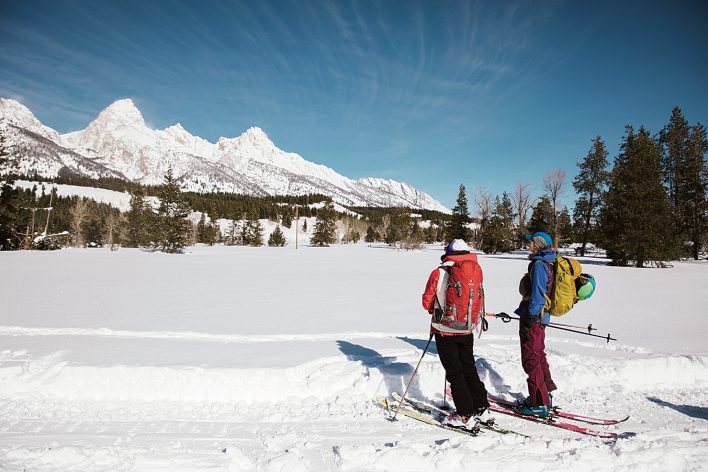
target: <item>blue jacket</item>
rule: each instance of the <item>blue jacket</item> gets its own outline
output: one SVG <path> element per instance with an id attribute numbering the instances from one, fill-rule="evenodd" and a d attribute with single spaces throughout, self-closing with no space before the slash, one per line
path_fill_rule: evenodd
<path id="1" fill-rule="evenodd" d="M 531 261 L 530 278 L 528 290 L 528 300 L 523 300 L 515 312 L 519 317 L 532 316 L 538 319 L 546 302 L 545 294 L 551 295 L 549 288 L 552 288 L 553 281 L 548 279 L 553 276 L 549 264 L 553 263 L 557 255 L 556 251 L 551 249 L 546 248 L 529 257 Z M 550 323 L 550 313 L 545 312 L 540 320 L 542 324 L 546 324 Z M 536 261 L 544 261 L 548 263 L 540 263 Z"/>

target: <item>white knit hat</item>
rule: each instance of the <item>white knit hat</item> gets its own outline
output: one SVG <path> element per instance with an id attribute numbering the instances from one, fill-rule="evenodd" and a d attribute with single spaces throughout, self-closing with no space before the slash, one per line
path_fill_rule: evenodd
<path id="1" fill-rule="evenodd" d="M 446 246 L 445 251 L 447 253 L 461 251 L 471 252 L 471 249 L 465 241 L 461 239 L 454 239 Z"/>

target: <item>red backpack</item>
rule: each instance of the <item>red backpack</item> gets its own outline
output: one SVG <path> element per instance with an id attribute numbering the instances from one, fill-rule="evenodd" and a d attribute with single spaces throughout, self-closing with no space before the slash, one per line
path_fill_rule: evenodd
<path id="1" fill-rule="evenodd" d="M 435 310 L 432 321 L 432 327 L 443 334 L 471 334 L 484 313 L 484 294 L 482 269 L 476 261 L 472 258 L 454 261 L 448 261 L 439 268 L 439 277 L 435 300 Z"/>

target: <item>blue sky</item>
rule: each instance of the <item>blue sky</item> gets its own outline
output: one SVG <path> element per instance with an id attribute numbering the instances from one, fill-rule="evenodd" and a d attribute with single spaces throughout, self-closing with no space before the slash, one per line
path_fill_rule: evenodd
<path id="1" fill-rule="evenodd" d="M 214 142 L 221 136 L 235 137 L 251 126 L 260 126 L 280 148 L 329 166 L 351 178 L 374 176 L 401 180 L 417 186 L 450 207 L 454 205 L 460 182 L 472 193 L 481 186 L 494 193 L 512 190 L 518 181 L 528 182 L 539 195 L 544 174 L 559 167 L 572 179 L 576 172 L 575 163 L 587 154 L 595 134 L 605 138 L 611 157 L 615 155 L 626 124 L 645 125 L 654 133 L 666 124 L 674 105 L 679 105 L 690 122 L 708 124 L 708 3 L 699 1 L 549 2 L 401 1 L 127 1 L 0 1 L 0 96 L 20 100 L 45 124 L 63 133 L 84 128 L 103 108 L 119 98 L 132 97 L 150 126 L 161 128 L 179 122 L 190 132 Z M 569 189 L 565 200 L 571 205 L 574 196 Z"/>

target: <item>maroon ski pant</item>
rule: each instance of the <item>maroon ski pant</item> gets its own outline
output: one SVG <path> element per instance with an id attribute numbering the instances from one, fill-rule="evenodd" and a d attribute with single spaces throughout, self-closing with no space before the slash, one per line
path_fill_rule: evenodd
<path id="1" fill-rule="evenodd" d="M 538 323 L 534 323 L 530 330 L 530 335 L 527 341 L 522 339 L 520 343 L 521 347 L 521 356 L 523 368 L 528 377 L 527 381 L 529 394 L 529 404 L 533 406 L 542 405 L 550 405 L 549 393 L 557 388 L 551 377 L 550 371 L 545 352 L 545 325 Z"/>

